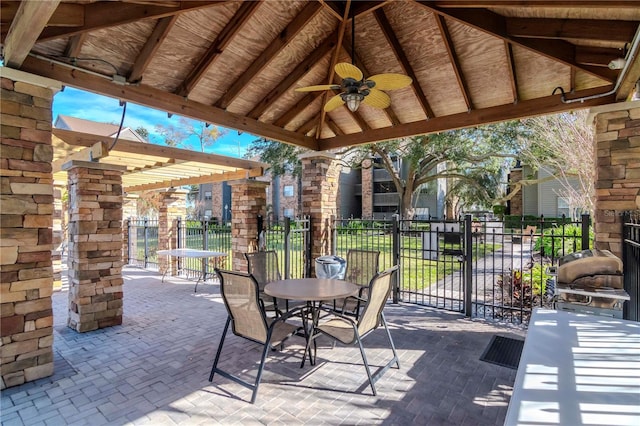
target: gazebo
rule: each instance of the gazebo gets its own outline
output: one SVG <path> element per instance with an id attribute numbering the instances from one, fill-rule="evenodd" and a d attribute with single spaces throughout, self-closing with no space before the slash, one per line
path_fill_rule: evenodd
<path id="1" fill-rule="evenodd" d="M 220 159 L 219 176 L 199 172 L 193 175 L 178 162 L 209 163 L 206 155 L 186 159 L 168 156 L 168 148 L 140 148 L 119 140 L 110 153 L 111 141 L 51 129 L 51 107 L 54 93 L 67 85 L 314 150 L 302 160 L 308 184 L 303 195 L 317 236 L 325 235 L 324 222 L 335 210 L 336 158 L 326 150 L 354 145 L 581 108 L 593 108 L 598 158 L 596 218 L 596 247 L 621 252 L 620 212 L 640 208 L 640 103 L 633 101 L 640 76 L 639 42 L 640 2 L 627 0 L 568 2 L 472 1 L 268 1 L 2 1 L 2 118 L 2 300 L 14 309 L 14 314 L 1 317 L 3 338 L 28 331 L 32 337 L 2 347 L 4 360 L 19 353 L 23 362 L 6 370 L 15 384 L 52 374 L 53 362 L 38 341 L 51 335 L 51 225 L 53 209 L 52 186 L 56 164 L 67 171 L 83 197 L 75 212 L 77 241 L 97 264 L 113 263 L 100 288 L 111 288 L 106 292 L 82 286 L 83 295 L 117 311 L 122 292 L 116 243 L 98 235 L 113 234 L 121 217 L 122 187 L 131 171 L 126 164 L 110 164 L 106 158 L 120 158 L 116 163 L 150 160 L 141 170 L 163 166 L 178 171 L 174 178 L 138 182 L 139 188 L 165 188 L 195 182 L 189 179 L 234 179 L 234 199 L 261 198 L 266 184 L 246 179 L 261 173 L 259 164 L 226 164 Z M 338 63 L 355 64 L 366 77 L 382 73 L 397 73 L 411 77 L 412 85 L 388 92 L 390 107 L 376 109 L 365 102 L 357 108 L 340 107 L 326 112 L 324 107 L 341 89 L 301 92 L 294 89 L 312 85 L 341 85 Z M 255 235 L 256 222 L 246 221 L 236 243 L 239 248 Z M 80 281 L 95 282 L 96 273 L 87 267 L 71 272 Z M 320 237 L 314 239 L 313 256 L 324 254 L 326 246 Z M 264 202 L 243 210 L 247 216 L 263 213 Z M 53 147 L 52 133 L 66 143 Z M 86 221 L 102 221 L 102 232 Z M 234 252 L 234 267 L 243 265 Z"/>

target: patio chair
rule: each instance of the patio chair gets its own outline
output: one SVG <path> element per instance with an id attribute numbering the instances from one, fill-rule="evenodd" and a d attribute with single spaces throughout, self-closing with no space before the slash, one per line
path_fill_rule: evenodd
<path id="1" fill-rule="evenodd" d="M 264 310 L 264 306 L 258 296 L 258 284 L 253 276 L 245 273 L 216 269 L 215 271 L 220 280 L 221 293 L 227 310 L 228 316 L 218 347 L 209 378 L 210 383 L 216 373 L 252 390 L 251 404 L 255 402 L 268 350 L 279 345 L 282 349 L 283 342 L 297 331 L 300 327 L 284 322 L 290 315 L 284 315 L 274 319 L 267 318 Z M 260 344 L 264 346 L 258 371 L 256 377 L 255 382 L 251 383 L 237 376 L 218 368 L 218 364 L 227 332 L 230 324 L 232 325 L 232 333 L 238 336 Z"/>
<path id="2" fill-rule="evenodd" d="M 348 313 L 356 316 L 357 319 L 361 305 L 361 301 L 368 299 L 368 288 L 372 279 L 378 274 L 379 260 L 380 251 L 372 251 L 355 249 L 351 249 L 347 252 L 346 263 L 346 267 L 344 279 L 355 284 L 362 286 L 357 298 L 351 297 L 335 301 L 335 307 L 341 307 L 342 313 Z"/>
<path id="3" fill-rule="evenodd" d="M 325 335 L 336 341 L 346 345 L 358 344 L 373 394 L 376 395 L 375 383 L 394 362 L 399 370 L 400 365 L 393 341 L 384 316 L 383 309 L 390 294 L 393 274 L 397 271 L 398 266 L 394 266 L 377 275 L 371 282 L 369 289 L 369 298 L 365 301 L 362 313 L 357 321 L 350 317 L 323 307 L 319 308 L 329 312 L 324 321 L 316 327 L 308 340 L 306 352 L 311 350 L 311 342 L 321 335 Z M 384 326 L 394 357 L 376 374 L 372 375 L 362 343 L 362 340 L 381 324 Z"/>
<path id="4" fill-rule="evenodd" d="M 278 253 L 270 249 L 269 251 L 262 251 L 247 253 L 243 253 L 248 263 L 248 272 L 254 277 L 258 284 L 259 288 L 259 296 L 265 306 L 265 311 L 273 311 L 276 317 L 282 315 L 282 311 L 278 308 L 278 304 L 288 310 L 288 305 L 286 300 L 277 300 L 270 296 L 264 294 L 264 288 L 269 282 L 276 281 L 281 279 L 277 254 Z"/>

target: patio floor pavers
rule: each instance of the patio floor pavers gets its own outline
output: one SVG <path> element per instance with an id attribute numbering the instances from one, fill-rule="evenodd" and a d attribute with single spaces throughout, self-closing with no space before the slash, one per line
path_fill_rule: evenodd
<path id="1" fill-rule="evenodd" d="M 249 404 L 251 391 L 217 375 L 211 384 L 208 376 L 226 317 L 226 312 L 216 284 L 202 284 L 194 294 L 192 282 L 174 278 L 161 283 L 159 274 L 135 268 L 126 268 L 123 325 L 86 333 L 78 333 L 66 326 L 68 293 L 64 290 L 53 295 L 55 375 L 3 391 L 1 399 L 1 425 L 96 424 L 352 424 L 503 425 L 516 371 L 478 360 L 493 334 L 515 337 L 524 335 L 524 330 L 519 327 L 466 319 L 462 315 L 408 304 L 388 305 L 385 310 L 401 363 L 401 369 L 389 369 L 376 385 L 378 396 L 372 396 L 358 349 L 339 345 L 332 349 L 329 340 L 318 339 L 318 365 L 299 368 L 304 343 L 302 338 L 294 337 L 285 345 L 285 351 L 270 351 L 256 403 Z M 220 366 L 247 378 L 254 377 L 260 357 L 260 346 L 229 334 L 225 343 Z M 363 342 L 373 368 L 384 365 L 391 355 L 383 330 L 379 329 Z"/>

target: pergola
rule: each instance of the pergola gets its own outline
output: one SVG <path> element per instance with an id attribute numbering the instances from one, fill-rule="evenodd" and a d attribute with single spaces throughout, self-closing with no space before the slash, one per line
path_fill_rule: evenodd
<path id="1" fill-rule="evenodd" d="M 640 1 L 625 0 L 563 1 L 288 1 L 7 1 L 1 0 L 0 30 L 3 45 L 2 90 L 2 135 L 0 155 L 0 263 L 2 307 L 2 387 L 16 385 L 53 374 L 52 260 L 53 184 L 61 169 L 67 171 L 70 190 L 69 326 L 81 332 L 122 324 L 122 192 L 166 188 L 164 213 L 168 217 L 176 186 L 232 179 L 233 218 L 232 231 L 233 269 L 246 267 L 242 254 L 257 237 L 257 218 L 266 208 L 265 182 L 247 179 L 261 174 L 263 164 L 152 145 L 51 128 L 52 95 L 66 85 L 310 149 L 303 159 L 303 212 L 311 215 L 312 257 L 328 253 L 328 219 L 335 213 L 339 166 L 330 149 L 580 108 L 592 108 L 596 128 L 597 184 L 595 224 L 596 248 L 622 252 L 621 212 L 640 208 L 640 102 L 632 102 L 640 75 L 639 43 Z M 366 76 L 392 72 L 411 76 L 411 86 L 388 92 L 392 105 L 382 110 L 363 105 L 354 112 L 343 106 L 325 113 L 324 106 L 338 91 L 296 92 L 302 86 L 341 83 L 334 66 L 339 62 L 355 63 Z M 159 237 L 166 245 L 169 232 Z"/>
<path id="2" fill-rule="evenodd" d="M 328 149 L 603 104 L 629 100 L 640 75 L 640 59 L 634 54 L 622 69 L 610 69 L 609 64 L 627 56 L 640 23 L 640 2 L 627 0 L 595 1 L 262 1 L 75 1 L 20 2 L 2 1 L 2 32 L 5 65 L 59 81 L 67 85 L 315 150 Z M 353 113 L 344 106 L 326 114 L 322 107 L 335 92 L 294 92 L 297 87 L 341 82 L 333 67 L 338 62 L 355 63 L 367 75 L 390 72 L 406 74 L 414 80 L 410 87 L 389 92 L 391 107 L 379 110 L 365 105 Z"/>

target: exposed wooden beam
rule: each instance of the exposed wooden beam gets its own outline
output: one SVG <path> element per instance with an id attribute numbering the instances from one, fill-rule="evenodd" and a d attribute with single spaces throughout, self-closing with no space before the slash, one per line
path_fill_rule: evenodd
<path id="1" fill-rule="evenodd" d="M 338 5 L 336 1 L 319 0 L 319 3 L 331 14 L 339 20 L 343 20 L 343 12 L 345 12 L 341 9 L 341 5 Z"/>
<path id="2" fill-rule="evenodd" d="M 177 187 L 188 185 L 192 185 L 217 182 L 221 182 L 262 176 L 264 172 L 263 168 L 255 168 L 251 169 L 231 172 L 225 172 L 217 174 L 212 174 L 204 176 L 193 177 L 171 180 L 166 180 L 161 182 L 131 186 L 124 186 L 123 189 L 127 192 L 136 192 L 159 189 Z"/>
<path id="3" fill-rule="evenodd" d="M 250 1 L 248 2 L 243 2 L 238 10 L 232 18 L 225 26 L 214 41 L 209 47 L 206 52 L 199 60 L 197 64 L 191 71 L 175 93 L 187 97 L 189 94 L 220 55 L 244 25 L 253 15 L 262 2 Z"/>
<path id="4" fill-rule="evenodd" d="M 504 41 L 505 51 L 507 58 L 508 69 L 511 86 L 513 99 L 513 102 L 516 103 L 519 101 L 517 78 L 514 56 L 513 57 L 512 46 L 506 41 Z"/>
<path id="5" fill-rule="evenodd" d="M 84 11 L 84 23 L 79 26 L 68 27 L 64 28 L 58 27 L 49 27 L 44 30 L 38 39 L 39 42 L 60 38 L 68 37 L 77 34 L 135 22 L 142 19 L 157 19 L 192 10 L 209 7 L 216 4 L 223 4 L 227 1 L 217 0 L 208 0 L 204 1 L 181 1 L 179 6 L 175 7 L 156 6 L 117 2 L 97 2 L 83 5 Z"/>
<path id="6" fill-rule="evenodd" d="M 546 38 L 553 39 L 562 38 L 592 40 L 601 40 L 611 42 L 619 42 L 624 43 L 631 42 L 638 27 L 638 22 L 615 20 L 573 19 L 520 18 L 506 18 L 506 25 L 507 34 L 512 37 L 533 38 Z"/>
<path id="7" fill-rule="evenodd" d="M 146 69 L 158 49 L 167 36 L 173 26 L 179 15 L 173 15 L 159 19 L 152 33 L 141 50 L 127 78 L 128 82 L 137 82 L 141 80 Z"/>
<path id="8" fill-rule="evenodd" d="M 336 42 L 337 34 L 334 32 L 300 63 L 273 89 L 264 97 L 257 104 L 247 115 L 251 118 L 258 119 L 266 109 L 295 84 L 301 78 L 309 72 L 317 62 L 321 60 L 330 50 L 336 46 Z"/>
<path id="9" fill-rule="evenodd" d="M 84 25 L 84 6 L 81 4 L 65 3 L 60 3 L 55 10 L 48 21 L 46 26 L 53 27 L 72 27 Z M 15 17 L 21 2 L 19 1 L 2 1 L 0 4 L 0 22 L 2 25 L 9 24 L 13 21 Z"/>
<path id="10" fill-rule="evenodd" d="M 304 123 L 297 129 L 296 128 L 296 132 L 301 134 L 304 135 L 308 134 L 314 127 L 317 128 L 317 126 L 320 114 L 315 114 L 317 115 L 312 116 L 309 120 Z"/>
<path id="11" fill-rule="evenodd" d="M 575 62 L 575 46 L 563 40 L 530 39 L 524 38 L 510 37 L 506 30 L 506 18 L 498 14 L 485 9 L 446 9 L 435 7 L 433 3 L 426 1 L 417 1 L 424 7 L 440 15 L 445 16 L 490 35 L 502 39 L 553 60 L 581 70 L 609 82 L 614 80 L 616 76 L 598 67 L 591 67 L 582 65 Z"/>
<path id="12" fill-rule="evenodd" d="M 441 34 L 450 61 L 453 67 L 458 84 L 468 110 L 473 110 L 473 104 L 469 92 L 468 86 L 464 77 L 460 63 L 460 62 L 455 51 L 455 47 L 447 26 L 446 21 L 444 16 L 436 14 L 435 19 Z"/>
<path id="13" fill-rule="evenodd" d="M 427 119 L 434 117 L 435 115 L 429 104 L 428 100 L 421 87 L 418 79 L 408 59 L 387 18 L 386 15 L 382 9 L 378 9 L 373 13 L 384 35 L 391 47 L 397 59 L 400 63 L 405 72 L 413 81 L 411 87 L 417 99 L 420 104 Z"/>
<path id="14" fill-rule="evenodd" d="M 302 10 L 292 21 L 270 44 L 254 61 L 229 88 L 215 105 L 221 108 L 226 109 L 243 90 L 279 53 L 283 51 L 296 36 L 319 12 L 322 8 L 320 4 L 315 2 L 309 2 Z"/>
<path id="15" fill-rule="evenodd" d="M 96 161 L 109 155 L 108 147 L 107 143 L 103 141 L 99 141 L 91 146 L 70 154 L 66 157 L 57 159 L 52 162 L 52 172 L 55 173 L 62 170 L 62 165 L 71 160 L 88 161 Z"/>
<path id="16" fill-rule="evenodd" d="M 176 148 L 167 146 L 131 141 L 124 139 L 119 139 L 116 145 L 113 149 L 114 153 L 117 152 L 131 153 L 146 156 L 152 156 L 176 160 L 189 161 L 208 164 L 247 169 L 265 165 L 259 162 L 231 157 Z M 106 142 L 110 147 L 115 139 L 110 137 L 53 128 L 52 133 L 66 143 L 73 146 L 79 146 L 90 147 L 97 143 Z"/>
<path id="17" fill-rule="evenodd" d="M 622 50 L 611 48 L 598 47 L 576 46 L 576 56 L 575 58 L 576 62 L 586 65 L 595 66 L 608 67 L 609 62 L 618 58 L 624 57 L 624 54 Z"/>
<path id="18" fill-rule="evenodd" d="M 362 15 L 373 12 L 381 8 L 390 2 L 390 0 L 386 0 L 382 1 L 357 1 L 353 6 L 353 15 L 357 18 Z"/>
<path id="19" fill-rule="evenodd" d="M 445 116 L 436 117 L 427 121 L 418 121 L 404 124 L 395 127 L 375 129 L 365 132 L 336 137 L 320 140 L 319 150 L 326 150 L 411 136 L 427 134 L 454 129 L 476 126 L 527 117 L 561 112 L 574 109 L 578 109 L 613 103 L 615 99 L 613 95 L 587 100 L 570 104 L 562 103 L 560 94 L 536 99 L 521 101 L 517 104 L 508 104 Z M 578 98 L 606 92 L 610 90 L 612 86 L 607 86 L 573 93 L 572 98 Z"/>
<path id="20" fill-rule="evenodd" d="M 106 79 L 82 71 L 74 68 L 29 56 L 23 63 L 21 70 L 57 80 L 66 85 L 94 92 L 100 94 L 137 103 L 171 113 L 176 114 L 265 137 L 283 142 L 306 147 L 313 150 L 317 149 L 317 142 L 310 138 L 301 137 L 297 134 L 269 124 L 259 122 L 255 120 L 214 107 L 187 100 L 179 96 L 143 85 L 118 85 Z"/>
<path id="21" fill-rule="evenodd" d="M 21 2 L 9 29 L 4 44 L 4 65 L 14 68 L 19 68 L 36 42 L 40 34 L 47 24 L 61 0 L 52 0 L 47 2 L 29 1 L 25 1 Z"/>
<path id="22" fill-rule="evenodd" d="M 360 127 L 360 131 L 368 130 L 371 128 L 366 121 L 358 111 L 352 112 L 345 104 L 339 108 L 343 108 L 344 112 Z M 339 89 L 328 92 L 334 96 L 340 93 Z"/>
<path id="23" fill-rule="evenodd" d="M 334 134 L 338 136 L 343 135 L 344 135 L 344 133 L 334 121 L 329 117 L 327 117 L 326 122 L 327 122 L 327 126 L 332 130 Z"/>
<path id="24" fill-rule="evenodd" d="M 342 42 L 347 25 L 347 20 L 351 6 L 352 0 L 346 0 L 344 11 L 343 18 L 338 27 L 336 45 L 333 54 L 332 54 L 328 72 L 327 84 L 331 84 L 335 74 L 335 65 L 337 64 L 341 50 Z M 328 91 L 324 93 L 323 100 L 321 104 L 320 116 L 316 133 L 316 138 L 320 138 L 325 119 L 326 113 L 324 106 L 329 99 L 330 92 Z"/>
<path id="25" fill-rule="evenodd" d="M 315 92 L 309 92 L 303 97 L 299 100 L 288 110 L 272 123 L 279 127 L 283 127 L 296 117 L 305 108 L 310 104 L 320 97 L 321 97 L 323 93 L 319 91 Z"/>
<path id="26" fill-rule="evenodd" d="M 82 46 L 87 36 L 87 33 L 82 33 L 70 37 L 64 52 L 64 56 L 71 58 L 79 56 L 81 51 Z"/>

